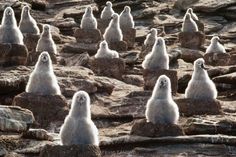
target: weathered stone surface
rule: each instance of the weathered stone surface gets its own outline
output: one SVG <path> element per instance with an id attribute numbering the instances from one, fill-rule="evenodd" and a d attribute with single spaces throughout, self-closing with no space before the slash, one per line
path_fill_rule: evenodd
<path id="1" fill-rule="evenodd" d="M 204 115 L 206 116 L 190 117 L 189 117 L 183 127 L 187 135 L 206 134 L 220 134 L 231 135 L 235 136 L 236 134 L 236 130 L 235 132 L 236 126 L 236 122 L 234 117 L 230 116 L 231 117 L 226 117 L 223 115 Z"/>
<path id="2" fill-rule="evenodd" d="M 44 11 L 46 8 L 48 4 L 48 2 L 43 0 L 25 0 L 25 2 L 27 2 L 31 4 L 32 5 L 32 9 L 36 10 L 40 10 Z"/>
<path id="3" fill-rule="evenodd" d="M 199 20 L 195 20 L 196 24 L 197 24 L 198 28 L 199 31 L 204 32 L 204 23 L 203 22 Z"/>
<path id="4" fill-rule="evenodd" d="M 198 100 L 182 98 L 178 98 L 180 99 L 175 99 L 175 101 L 179 108 L 180 113 L 184 116 L 202 115 L 208 114 L 210 115 L 219 114 L 223 113 L 221 111 L 221 102 L 217 100 Z"/>
<path id="5" fill-rule="evenodd" d="M 123 35 L 123 39 L 127 44 L 128 48 L 133 48 L 135 43 L 136 29 L 132 28 L 124 30 L 122 30 Z"/>
<path id="6" fill-rule="evenodd" d="M 204 56 L 205 63 L 209 65 L 216 66 L 227 66 L 229 64 L 231 56 L 229 54 L 225 53 L 220 53 L 214 52 L 216 53 L 212 52 L 214 53 L 206 53 Z"/>
<path id="7" fill-rule="evenodd" d="M 142 120 L 136 121 L 133 126 L 131 130 L 131 134 L 134 135 L 142 136 L 153 137 L 171 136 L 179 136 L 184 135 L 183 129 L 180 126 L 176 125 L 168 125 L 154 124 L 150 122 L 146 122 L 146 119 L 144 119 Z"/>
<path id="8" fill-rule="evenodd" d="M 179 35 L 179 39 L 181 46 L 181 47 L 185 48 L 194 49 L 200 49 L 202 45 L 203 46 L 205 39 L 205 35 L 201 32 L 180 32 Z"/>
<path id="9" fill-rule="evenodd" d="M 88 61 L 89 63 L 89 58 L 90 58 L 88 53 L 84 52 L 86 53 L 79 54 L 69 53 L 64 53 L 60 54 L 61 58 L 59 59 L 59 63 L 60 65 L 69 66 L 82 66 L 87 67 Z"/>
<path id="10" fill-rule="evenodd" d="M 32 111 L 35 117 L 36 122 L 37 122 L 36 126 L 40 127 L 45 128 L 49 127 L 51 123 L 54 123 L 60 121 L 64 121 L 65 117 L 68 113 L 69 109 L 66 99 L 62 96 L 58 95 L 50 96 L 45 96 L 35 95 L 31 93 L 25 93 L 25 92 L 16 96 L 13 101 L 13 105 L 15 106 L 19 106 L 25 108 L 26 108 Z"/>
<path id="11" fill-rule="evenodd" d="M 18 132 L 18 133 L 22 132 L 27 131 L 28 127 L 34 123 L 34 117 L 31 111 L 15 106 L 4 106 L 0 105 L 0 131 L 5 132 Z"/>
<path id="12" fill-rule="evenodd" d="M 140 53 L 140 58 L 145 58 L 146 55 L 151 52 L 153 47 L 151 46 L 147 46 L 143 45 Z"/>
<path id="13" fill-rule="evenodd" d="M 49 135 L 47 131 L 43 129 L 29 129 L 28 131 L 23 133 L 22 137 L 28 139 L 44 140 L 48 140 L 49 141 L 53 140 L 53 137 Z"/>
<path id="14" fill-rule="evenodd" d="M 100 30 L 96 29 L 81 29 L 79 28 L 75 30 L 74 36 L 76 39 L 78 43 L 82 43 L 87 44 L 97 43 L 101 41 L 102 38 Z"/>
<path id="15" fill-rule="evenodd" d="M 126 64 L 131 65 L 135 65 L 137 62 L 139 58 L 139 53 L 136 51 L 127 51 L 129 52 L 121 53 L 119 54 L 120 58 L 123 58 Z"/>
<path id="16" fill-rule="evenodd" d="M 226 8 L 224 7 L 230 6 L 236 3 L 234 0 L 221 1 L 215 0 L 177 0 L 175 4 L 175 5 L 178 9 L 185 10 L 186 10 L 190 7 L 194 9 L 194 11 L 197 11 L 209 13 L 214 12 L 221 8 Z"/>
<path id="17" fill-rule="evenodd" d="M 216 83 L 220 83 L 231 84 L 235 84 L 236 78 L 236 72 L 232 72 L 234 73 L 231 73 L 219 76 L 213 78 L 213 81 Z"/>
<path id="18" fill-rule="evenodd" d="M 25 65 L 27 61 L 28 51 L 26 47 L 27 46 L 16 44 L 0 44 L 0 65 L 3 66 L 8 66 L 21 65 Z"/>
<path id="19" fill-rule="evenodd" d="M 128 47 L 126 42 L 124 41 L 120 41 L 118 42 L 108 43 L 109 48 L 113 50 L 115 50 L 119 52 L 123 52 L 127 51 Z"/>
<path id="20" fill-rule="evenodd" d="M 155 85 L 157 80 L 161 75 L 165 75 L 170 78 L 172 91 L 173 94 L 176 94 L 178 88 L 178 84 L 177 81 L 178 83 L 177 71 L 173 70 L 157 69 L 159 70 L 153 71 L 155 70 L 150 70 L 144 69 L 143 71 L 144 85 L 144 89 L 147 90 L 152 90 Z"/>
<path id="21" fill-rule="evenodd" d="M 179 57 L 185 61 L 185 62 L 189 62 L 193 63 L 196 59 L 201 58 L 203 58 L 204 54 L 202 51 L 190 49 L 188 48 L 179 48 L 181 55 L 181 57 Z"/>
<path id="22" fill-rule="evenodd" d="M 144 85 L 144 81 L 142 77 L 139 75 L 124 75 L 123 78 L 123 80 L 125 83 L 135 85 L 141 87 Z"/>
<path id="23" fill-rule="evenodd" d="M 105 34 L 104 33 L 110 22 L 110 20 L 103 20 L 99 18 L 97 20 L 98 27 L 97 25 L 98 28 L 101 32 L 101 34 Z"/>
<path id="24" fill-rule="evenodd" d="M 114 77 L 114 78 L 122 80 L 122 77 L 125 71 L 125 63 L 122 59 L 118 58 L 109 59 L 105 58 L 91 58 L 90 60 L 90 64 L 91 68 L 95 74 L 102 76 Z"/>
<path id="25" fill-rule="evenodd" d="M 90 55 L 93 56 L 91 55 L 95 55 L 98 49 L 98 44 L 96 43 L 91 44 L 77 43 L 67 43 L 69 44 L 65 44 L 60 52 L 61 53 L 72 53 L 81 54 L 85 52 L 86 52 Z"/>
<path id="26" fill-rule="evenodd" d="M 99 147 L 92 145 L 81 145 L 63 146 L 58 145 L 54 146 L 46 145 L 43 149 L 40 154 L 40 157 L 86 157 L 101 157 L 101 152 L 99 148 Z"/>

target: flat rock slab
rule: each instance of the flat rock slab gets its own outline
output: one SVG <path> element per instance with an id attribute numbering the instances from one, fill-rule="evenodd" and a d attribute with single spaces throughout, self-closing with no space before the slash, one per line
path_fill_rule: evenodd
<path id="1" fill-rule="evenodd" d="M 46 145 L 42 150 L 40 154 L 40 157 L 101 157 L 101 152 L 99 147 L 92 145 L 80 145 L 62 146 L 58 145 L 54 146 Z"/>
<path id="2" fill-rule="evenodd" d="M 206 134 L 220 134 L 236 136 L 236 120 L 234 116 L 227 116 L 227 117 L 224 115 L 204 115 L 206 116 L 190 117 L 188 118 L 185 124 L 183 124 L 183 126 L 184 130 L 187 135 Z"/>
<path id="3" fill-rule="evenodd" d="M 13 104 L 15 106 L 19 106 L 25 108 L 26 108 L 32 111 L 35 117 L 36 122 L 38 123 L 37 126 L 44 128 L 46 128 L 50 126 L 50 124 L 56 122 L 61 121 L 63 122 L 65 118 L 69 111 L 69 107 L 68 107 L 66 99 L 62 96 L 58 95 L 49 95 L 45 96 L 32 94 L 33 93 L 28 93 L 24 92 L 14 97 Z"/>
<path id="4" fill-rule="evenodd" d="M 0 76 L 0 94 L 7 94 L 16 92 L 20 92 L 24 90 L 27 82 L 26 82 L 29 76 L 30 72 L 30 68 L 28 68 L 24 66 L 20 66 L 16 67 L 12 67 L 2 68 L 0 71 L 1 75 Z"/>
<path id="5" fill-rule="evenodd" d="M 189 62 L 193 63 L 196 59 L 201 58 L 203 58 L 204 54 L 204 52 L 197 50 L 186 48 L 179 48 L 178 51 L 179 49 L 181 54 L 180 58 L 184 60 L 185 62 Z"/>
<path id="6" fill-rule="evenodd" d="M 152 90 L 155 85 L 157 80 L 161 75 L 165 75 L 170 78 L 171 84 L 172 93 L 175 94 L 176 94 L 178 87 L 178 82 L 177 71 L 173 70 L 157 69 L 159 70 L 153 71 L 155 70 L 150 70 L 144 69 L 143 71 L 144 85 L 144 89 L 147 90 Z"/>
<path id="7" fill-rule="evenodd" d="M 74 37 L 75 37 L 77 42 L 79 43 L 83 43 L 88 44 L 96 43 L 100 42 L 102 38 L 100 30 L 96 29 L 83 29 L 77 28 L 79 29 L 76 29 L 74 33 Z"/>
<path id="8" fill-rule="evenodd" d="M 221 114 L 221 102 L 217 100 L 211 100 L 213 101 L 207 100 L 199 100 L 189 99 L 182 98 L 178 99 L 175 99 L 175 101 L 177 104 L 179 108 L 180 113 L 184 116 L 202 115 L 208 114 L 210 115 Z"/>
<path id="9" fill-rule="evenodd" d="M 116 42 L 108 43 L 108 45 L 111 50 L 115 50 L 119 52 L 126 52 L 128 48 L 127 43 L 124 41 L 118 41 L 120 42 Z"/>
<path id="10" fill-rule="evenodd" d="M 87 52 L 90 56 L 95 55 L 98 49 L 98 43 L 87 44 L 83 43 L 69 43 L 65 44 L 60 52 L 61 53 L 72 53 L 81 54 L 85 52 Z"/>
<path id="11" fill-rule="evenodd" d="M 205 35 L 201 32 L 180 32 L 179 35 L 179 39 L 181 46 L 181 47 L 185 48 L 194 49 L 200 49 L 204 44 L 205 39 Z"/>
<path id="12" fill-rule="evenodd" d="M 136 34 L 136 29 L 132 28 L 129 29 L 123 30 L 122 31 L 123 35 L 123 39 L 127 44 L 128 48 L 133 48 L 134 47 Z"/>
<path id="13" fill-rule="evenodd" d="M 26 46 L 17 44 L 2 44 L 1 42 L 0 47 L 0 66 L 8 66 L 21 65 L 25 65 L 27 61 L 28 54 L 28 50 L 27 50 Z"/>
<path id="14" fill-rule="evenodd" d="M 91 68 L 95 74 L 102 76 L 112 77 L 117 79 L 122 80 L 122 77 L 125 71 L 125 63 L 122 59 L 118 58 L 106 59 L 108 58 L 91 58 L 90 60 L 90 64 Z"/>
<path id="15" fill-rule="evenodd" d="M 181 144 L 200 144 L 198 143 L 205 144 L 216 144 L 235 145 L 236 143 L 236 138 L 235 136 L 221 135 L 193 135 L 189 136 L 180 136 L 174 137 L 176 136 L 161 137 L 149 138 L 151 137 L 133 136 L 124 136 L 116 138 L 111 139 L 113 140 L 105 141 L 101 141 L 100 144 L 100 148 L 102 151 L 107 150 L 117 150 L 115 151 L 122 150 L 129 150 L 138 147 L 150 147 L 159 146 L 165 144 L 165 145 L 172 144 L 176 144 L 174 145 Z"/>
<path id="16" fill-rule="evenodd" d="M 215 77 L 213 79 L 214 82 L 220 84 L 218 83 L 231 84 L 235 84 L 236 80 L 236 72 L 232 72 L 234 73 L 231 73 Z"/>
<path id="17" fill-rule="evenodd" d="M 177 0 L 175 3 L 175 7 L 182 10 L 186 10 L 191 7 L 195 11 L 197 11 L 209 13 L 214 12 L 221 8 L 226 8 L 224 7 L 230 6 L 234 4 L 236 4 L 235 0 L 220 1 L 218 0 Z"/>
<path id="18" fill-rule="evenodd" d="M 223 53 L 211 52 L 213 53 L 207 53 L 204 55 L 204 59 L 206 63 L 206 64 L 214 66 L 227 66 L 229 64 L 231 56 L 229 55 L 231 54 Z"/>
<path id="19" fill-rule="evenodd" d="M 16 106 L 4 106 L 0 105 L 0 131 L 5 132 L 15 132 L 19 133 L 22 132 L 27 131 L 28 127 L 33 124 L 35 120 L 34 119 L 33 113 L 30 110 L 21 108 Z"/>
<path id="20" fill-rule="evenodd" d="M 22 137 L 28 139 L 44 140 L 52 141 L 53 139 L 53 137 L 49 135 L 47 131 L 43 129 L 29 129 L 28 131 L 23 133 Z"/>
<path id="21" fill-rule="evenodd" d="M 150 122 L 146 122 L 146 119 L 144 119 L 142 120 L 136 121 L 132 127 L 131 132 L 132 135 L 143 136 L 150 137 L 154 137 L 171 136 L 180 136 L 184 135 L 183 129 L 180 126 L 176 125 L 168 125 L 154 124 Z"/>

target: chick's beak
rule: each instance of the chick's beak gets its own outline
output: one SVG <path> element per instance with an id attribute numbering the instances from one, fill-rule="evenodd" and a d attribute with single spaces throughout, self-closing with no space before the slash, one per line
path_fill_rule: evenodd
<path id="1" fill-rule="evenodd" d="M 204 66 L 206 65 L 202 64 L 201 67 L 202 69 L 207 70 L 208 68 Z"/>

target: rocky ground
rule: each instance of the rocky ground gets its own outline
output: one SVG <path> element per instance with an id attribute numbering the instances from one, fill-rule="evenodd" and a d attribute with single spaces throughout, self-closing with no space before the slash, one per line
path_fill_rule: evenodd
<path id="1" fill-rule="evenodd" d="M 86 0 L 66 0 L 62 1 L 56 0 L 31 0 L 19 1 L 11 0 L 7 1 L 0 1 L 1 9 L 6 3 L 14 8 L 18 21 L 22 7 L 26 2 L 32 5 L 32 15 L 40 24 L 47 23 L 53 26 L 53 37 L 60 53 L 57 57 L 58 63 L 54 65 L 54 70 L 59 82 L 63 96 L 53 97 L 45 97 L 23 93 L 30 73 L 34 66 L 21 66 L 5 67 L 0 69 L 0 121 L 0 156 L 38 157 L 44 145 L 57 145 L 59 141 L 58 133 L 65 117 L 69 110 L 69 104 L 75 91 L 84 90 L 89 93 L 92 101 L 92 118 L 99 129 L 100 147 L 103 157 L 144 156 L 236 156 L 236 54 L 236 27 L 236 0 L 225 1 L 209 0 L 140 0 L 128 1 L 114 0 L 114 10 L 120 12 L 126 4 L 131 6 L 136 28 L 135 47 L 120 53 L 126 64 L 124 75 L 119 79 L 103 76 L 96 76 L 89 63 L 92 52 L 81 51 L 76 45 L 76 40 L 73 36 L 74 28 L 78 27 L 86 5 L 93 5 L 95 17 L 99 17 L 100 13 L 105 1 L 99 0 L 92 1 Z M 151 94 L 151 90 L 144 90 L 143 72 L 141 66 L 142 59 L 138 57 L 147 33 L 152 26 L 160 30 L 159 35 L 165 38 L 169 54 L 173 61 L 170 68 L 177 71 L 178 83 L 177 93 L 174 98 L 179 106 L 181 114 L 179 123 L 185 135 L 179 136 L 145 137 L 130 135 L 133 125 L 144 118 L 145 106 Z M 218 34 L 227 51 L 231 55 L 230 62 L 224 66 L 208 66 L 208 74 L 216 84 L 219 93 L 216 104 L 220 104 L 220 110 L 210 107 L 209 102 L 188 102 L 193 108 L 185 107 L 182 97 L 192 73 L 194 60 L 203 56 L 206 48 L 214 34 Z M 196 50 L 181 48 L 178 39 L 178 34 L 181 28 L 182 18 L 188 7 L 192 7 L 205 26 L 206 42 L 200 49 Z M 38 104 L 32 107 L 31 103 Z"/>

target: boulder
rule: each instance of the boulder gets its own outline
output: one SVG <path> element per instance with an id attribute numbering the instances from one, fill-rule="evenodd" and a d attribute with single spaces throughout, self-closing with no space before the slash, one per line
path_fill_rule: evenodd
<path id="1" fill-rule="evenodd" d="M 108 43 L 108 45 L 111 50 L 115 50 L 119 52 L 126 52 L 128 48 L 127 43 L 124 41 L 118 41 L 120 42 L 116 42 Z"/>
<path id="2" fill-rule="evenodd" d="M 181 55 L 181 57 L 180 58 L 184 60 L 186 62 L 188 62 L 193 63 L 196 59 L 201 58 L 203 58 L 204 54 L 205 53 L 199 50 L 195 50 L 187 48 L 179 48 Z"/>
<path id="3" fill-rule="evenodd" d="M 132 28 L 128 28 L 130 29 L 122 30 L 123 36 L 123 40 L 127 43 L 127 47 L 129 48 L 133 48 L 135 43 L 136 31 L 136 29 Z"/>
<path id="4" fill-rule="evenodd" d="M 229 55 L 231 54 L 223 53 L 211 52 L 213 53 L 207 53 L 204 55 L 204 59 L 207 65 L 218 66 L 227 66 L 229 64 L 231 56 Z"/>
<path id="5" fill-rule="evenodd" d="M 42 150 L 40 153 L 40 157 L 101 157 L 101 152 L 99 147 L 98 146 L 90 145 L 77 145 L 65 146 L 57 145 L 53 146 L 49 145 L 46 145 Z"/>
<path id="6" fill-rule="evenodd" d="M 172 93 L 173 94 L 175 95 L 177 91 L 178 87 L 178 82 L 177 71 L 173 70 L 167 70 L 163 69 L 153 70 L 144 69 L 143 71 L 144 85 L 144 89 L 147 90 L 152 90 L 155 85 L 157 80 L 161 75 L 165 75 L 170 78 L 171 83 Z"/>
<path id="7" fill-rule="evenodd" d="M 21 65 L 25 65 L 27 61 L 28 54 L 28 50 L 27 50 L 26 46 L 17 44 L 5 44 L 1 43 L 0 46 L 0 66 L 8 66 Z"/>
<path id="8" fill-rule="evenodd" d="M 142 136 L 151 137 L 155 137 L 172 136 L 179 136 L 184 135 L 184 131 L 183 130 L 180 126 L 175 124 L 169 125 L 158 124 L 154 124 L 150 122 L 146 122 L 146 119 L 144 119 L 136 121 L 132 127 L 131 132 L 132 135 Z"/>
<path id="9" fill-rule="evenodd" d="M 200 49 L 201 47 L 202 46 L 203 46 L 205 39 L 205 35 L 201 32 L 180 32 L 179 35 L 179 40 L 181 44 L 181 47 L 185 48 L 194 49 Z"/>
<path id="10" fill-rule="evenodd" d="M 4 106 L 0 105 L 0 132 L 14 132 L 19 133 L 27 131 L 29 126 L 33 124 L 35 120 L 32 112 L 26 109 L 21 108 L 16 106 Z"/>
<path id="11" fill-rule="evenodd" d="M 139 57 L 144 59 L 147 54 L 152 51 L 153 46 L 145 46 L 143 43 L 142 47 Z"/>
<path id="12" fill-rule="evenodd" d="M 217 100 L 199 100 L 183 98 L 178 98 L 180 99 L 175 99 L 175 101 L 179 108 L 179 112 L 184 116 L 202 115 L 208 114 L 209 115 L 221 114 L 221 102 Z"/>
<path id="13" fill-rule="evenodd" d="M 35 119 L 37 123 L 36 127 L 46 128 L 50 126 L 50 124 L 52 124 L 58 122 L 63 122 L 65 118 L 69 111 L 69 107 L 68 107 L 66 99 L 61 95 L 44 95 L 46 96 L 41 95 L 37 95 L 30 93 L 29 93 L 24 92 L 14 97 L 13 104 L 15 106 L 19 106 L 25 108 L 26 108 L 32 111 L 35 117 Z"/>
<path id="14" fill-rule="evenodd" d="M 89 63 L 91 67 L 91 68 L 95 74 L 102 76 L 112 77 L 117 79 L 122 80 L 122 77 L 125 71 L 125 61 L 124 63 L 123 59 L 118 58 L 114 58 L 110 59 L 111 58 L 91 58 Z"/>
<path id="15" fill-rule="evenodd" d="M 102 37 L 100 30 L 96 29 L 83 29 L 77 28 L 79 29 L 76 29 L 74 33 L 74 37 L 75 37 L 77 42 L 80 43 L 88 44 L 97 43 L 101 41 Z"/>

